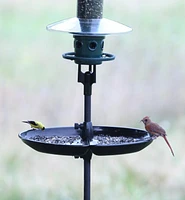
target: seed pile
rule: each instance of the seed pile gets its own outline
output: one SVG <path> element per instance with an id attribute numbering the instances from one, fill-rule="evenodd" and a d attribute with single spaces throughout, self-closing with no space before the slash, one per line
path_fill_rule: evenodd
<path id="1" fill-rule="evenodd" d="M 66 145 L 77 144 L 81 145 L 84 143 L 81 143 L 81 139 L 82 140 L 80 136 L 55 136 L 57 135 L 51 136 L 43 136 L 37 135 L 33 137 L 30 137 L 30 140 L 33 140 L 38 142 L 47 143 L 55 144 Z"/>
<path id="2" fill-rule="evenodd" d="M 55 136 L 57 135 L 51 136 L 43 136 L 37 135 L 29 138 L 30 140 L 43 143 L 55 144 L 62 145 L 83 145 L 85 144 L 81 137 L 79 136 Z M 95 135 L 90 143 L 90 145 L 114 145 L 130 143 L 134 143 L 140 141 L 144 139 L 143 137 L 139 138 L 127 137 L 121 136 L 117 136 L 101 135 L 97 135 L 96 137 Z"/>

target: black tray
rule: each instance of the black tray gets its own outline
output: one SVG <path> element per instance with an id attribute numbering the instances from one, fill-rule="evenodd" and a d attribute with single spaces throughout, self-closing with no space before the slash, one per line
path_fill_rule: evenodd
<path id="1" fill-rule="evenodd" d="M 109 137 L 109 138 L 114 137 L 118 137 L 122 136 L 128 138 L 134 138 L 133 141 L 126 142 L 122 143 L 108 144 L 101 144 L 91 143 L 87 145 L 82 143 L 78 144 L 59 144 L 42 142 L 33 140 L 32 138 L 37 137 L 41 137 L 45 136 L 47 137 L 54 136 L 58 136 L 60 137 L 65 136 L 69 137 L 80 136 L 82 129 L 76 129 L 73 127 L 65 127 L 47 128 L 44 130 L 30 130 L 20 133 L 19 136 L 25 144 L 36 150 L 40 152 L 53 154 L 74 156 L 77 157 L 85 155 L 89 150 L 96 155 L 114 155 L 130 153 L 136 152 L 141 150 L 150 144 L 153 140 L 149 133 L 143 130 L 136 129 L 130 128 L 119 127 L 97 126 L 93 126 L 93 131 L 94 137 L 98 136 L 100 137 L 105 135 Z"/>

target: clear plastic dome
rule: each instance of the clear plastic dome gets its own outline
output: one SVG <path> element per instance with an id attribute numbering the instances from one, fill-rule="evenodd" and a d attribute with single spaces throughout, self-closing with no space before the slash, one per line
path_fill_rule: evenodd
<path id="1" fill-rule="evenodd" d="M 55 31 L 68 32 L 75 35 L 87 35 L 85 36 L 91 35 L 95 35 L 99 36 L 104 35 L 119 34 L 129 32 L 132 30 L 130 27 L 124 25 L 114 21 L 107 19 L 104 18 L 100 19 L 82 19 L 74 17 L 69 19 L 60 21 L 50 24 L 45 28 L 50 31 Z"/>

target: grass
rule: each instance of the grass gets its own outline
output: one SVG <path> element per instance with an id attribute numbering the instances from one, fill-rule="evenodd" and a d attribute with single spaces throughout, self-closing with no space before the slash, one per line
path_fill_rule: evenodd
<path id="1" fill-rule="evenodd" d="M 121 22 L 132 27 L 134 31 L 126 35 L 107 36 L 105 40 L 105 52 L 116 54 L 116 60 L 112 62 L 106 62 L 97 67 L 97 83 L 93 85 L 92 108 L 92 120 L 94 125 L 130 126 L 144 128 L 139 122 L 142 117 L 149 115 L 155 121 L 160 123 L 167 131 L 169 140 L 175 152 L 176 158 L 172 157 L 162 138 L 154 142 L 148 147 L 142 151 L 134 154 L 120 156 L 100 157 L 93 156 L 92 165 L 92 199 L 141 200 L 149 199 L 154 200 L 181 200 L 185 199 L 184 185 L 185 167 L 183 154 L 185 121 L 184 107 L 185 97 L 184 89 L 185 81 L 184 55 L 185 29 L 183 25 L 184 4 L 182 0 L 174 1 L 160 1 L 150 2 L 143 0 L 139 5 L 136 1 L 106 0 L 104 4 L 104 17 Z M 21 123 L 21 119 L 36 119 L 41 121 L 47 126 L 71 126 L 76 122 L 83 122 L 83 95 L 82 85 L 76 82 L 77 78 L 77 68 L 73 62 L 62 59 L 61 54 L 73 50 L 73 39 L 71 35 L 46 31 L 45 26 L 50 23 L 75 16 L 76 5 L 70 1 L 70 9 L 65 1 L 55 2 L 49 0 L 45 1 L 30 2 L 26 0 L 14 1 L 1 1 L 0 36 L 0 124 L 1 130 L 0 161 L 1 174 L 0 179 L 0 194 L 2 200 L 35 199 L 44 200 L 51 199 L 62 200 L 82 199 L 83 183 L 83 160 L 76 160 L 70 157 L 49 155 L 42 154 L 34 151 L 21 142 L 17 135 L 29 127 Z"/>

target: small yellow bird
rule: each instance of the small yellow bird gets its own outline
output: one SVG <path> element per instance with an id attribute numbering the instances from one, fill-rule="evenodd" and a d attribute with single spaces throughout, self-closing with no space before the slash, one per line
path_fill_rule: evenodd
<path id="1" fill-rule="evenodd" d="M 35 121 L 33 121 L 25 120 L 21 122 L 30 124 L 31 128 L 35 129 L 44 130 L 45 128 L 45 127 L 41 122 Z"/>

